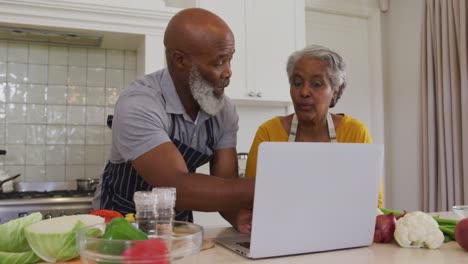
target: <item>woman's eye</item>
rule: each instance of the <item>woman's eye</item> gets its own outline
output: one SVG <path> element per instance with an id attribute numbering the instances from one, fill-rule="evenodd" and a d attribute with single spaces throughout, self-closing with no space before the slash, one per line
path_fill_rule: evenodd
<path id="1" fill-rule="evenodd" d="M 318 81 L 314 81 L 311 83 L 312 87 L 316 87 L 317 88 L 322 86 L 322 82 Z"/>
<path id="2" fill-rule="evenodd" d="M 293 80 L 292 82 L 293 86 L 298 87 L 302 86 L 302 82 L 298 80 Z"/>

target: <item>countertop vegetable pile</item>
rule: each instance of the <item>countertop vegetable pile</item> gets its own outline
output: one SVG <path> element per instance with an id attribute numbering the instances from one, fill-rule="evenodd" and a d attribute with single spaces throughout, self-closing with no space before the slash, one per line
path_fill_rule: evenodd
<path id="1" fill-rule="evenodd" d="M 42 260 L 50 262 L 64 261 L 78 257 L 78 253 L 76 249 L 76 240 L 75 238 L 76 230 L 86 225 L 99 223 L 103 223 L 104 219 L 100 217 L 86 214 L 82 215 L 65 216 L 43 220 L 42 213 L 36 212 L 25 217 L 12 220 L 4 224 L 0 225 L 0 258 L 0 264 L 23 264 L 36 263 Z"/>
<path id="2" fill-rule="evenodd" d="M 168 249 L 163 239 L 148 239 L 147 235 L 135 227 L 118 212 L 109 210 L 96 210 L 88 214 L 65 216 L 43 220 L 42 214 L 38 212 L 25 217 L 16 219 L 0 225 L 0 264 L 29 264 L 43 261 L 52 262 L 66 261 L 80 256 L 76 246 L 76 231 L 85 226 L 107 222 L 106 229 L 102 230 L 98 228 L 94 229 L 90 236 L 100 238 L 104 240 L 142 240 L 131 246 L 118 246 L 114 243 L 103 243 L 96 246 L 95 250 L 103 254 L 120 255 L 126 260 L 143 259 L 148 256 L 161 255 L 168 256 Z M 168 258 L 160 258 L 155 264 L 169 264 Z"/>
<path id="3" fill-rule="evenodd" d="M 24 231 L 25 227 L 42 220 L 42 213 L 34 213 L 25 217 L 16 219 L 0 225 L 0 264 L 21 264 L 36 263 L 42 260 L 32 251 L 32 250 L 27 241 Z"/>
<path id="4" fill-rule="evenodd" d="M 394 240 L 402 247 L 414 247 L 418 248 L 423 247 L 434 249 L 439 248 L 443 242 L 453 241 L 455 240 L 463 247 L 455 235 L 457 226 L 460 221 L 442 218 L 438 216 L 431 216 L 425 213 L 417 211 L 408 213 L 400 211 L 382 208 L 376 218 L 376 225 L 374 238 L 374 242 L 379 243 L 388 243 Z M 468 236 L 468 221 L 467 219 L 466 230 Z M 468 248 L 468 237 L 466 241 Z"/>

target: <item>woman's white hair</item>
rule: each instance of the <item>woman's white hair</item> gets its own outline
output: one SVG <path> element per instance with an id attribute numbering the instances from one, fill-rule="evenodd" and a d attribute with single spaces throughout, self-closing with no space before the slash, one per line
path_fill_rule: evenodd
<path id="1" fill-rule="evenodd" d="M 339 54 L 332 50 L 328 48 L 318 45 L 309 45 L 302 49 L 294 52 L 289 56 L 287 63 L 286 69 L 288 76 L 289 81 L 291 84 L 294 68 L 298 60 L 302 58 L 309 58 L 316 59 L 320 61 L 325 62 L 328 68 L 328 75 L 332 87 L 337 93 L 336 99 L 331 101 L 330 107 L 334 107 L 338 101 L 342 94 L 346 86 L 346 79 L 345 64 L 342 58 Z"/>

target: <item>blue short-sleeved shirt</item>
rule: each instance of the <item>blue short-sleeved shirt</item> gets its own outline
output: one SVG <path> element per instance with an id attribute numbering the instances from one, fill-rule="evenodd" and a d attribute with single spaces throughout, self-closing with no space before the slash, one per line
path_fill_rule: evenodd
<path id="1" fill-rule="evenodd" d="M 208 135 L 204 124 L 207 119 L 212 118 L 213 124 L 213 132 L 214 150 L 219 149 L 235 147 L 237 142 L 238 116 L 235 106 L 229 98 L 225 95 L 225 107 L 214 117 L 201 110 L 195 121 L 188 116 L 177 94 L 171 77 L 167 69 L 163 69 L 145 76 L 131 83 L 127 89 L 123 90 L 116 104 L 112 126 L 112 146 L 109 160 L 113 163 L 121 163 L 131 161 L 163 143 L 170 142 L 169 133 L 174 131 L 174 138 L 207 155 L 211 155 L 213 150 L 206 145 Z"/>

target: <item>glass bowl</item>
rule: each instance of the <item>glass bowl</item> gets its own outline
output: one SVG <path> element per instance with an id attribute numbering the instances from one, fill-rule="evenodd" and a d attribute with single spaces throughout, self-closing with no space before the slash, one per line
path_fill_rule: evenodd
<path id="1" fill-rule="evenodd" d="M 201 250 L 203 239 L 203 227 L 188 222 L 174 221 L 174 225 L 172 229 L 172 234 L 168 236 L 161 236 L 147 240 L 109 240 L 100 238 L 104 232 L 107 224 L 100 224 L 88 226 L 78 230 L 76 236 L 78 249 L 82 264 L 124 264 L 173 264 L 182 262 L 182 259 L 198 252 Z M 137 248 L 151 240 L 147 245 L 146 252 L 150 251 L 150 255 L 136 251 L 132 252 L 137 254 L 125 254 L 133 249 Z M 166 245 L 166 250 L 161 250 L 159 242 Z M 182 263 L 189 263 L 186 258 Z"/>
<path id="2" fill-rule="evenodd" d="M 468 216 L 468 205 L 454 205 L 452 208 L 452 210 L 459 218 L 460 219 L 467 218 Z"/>

